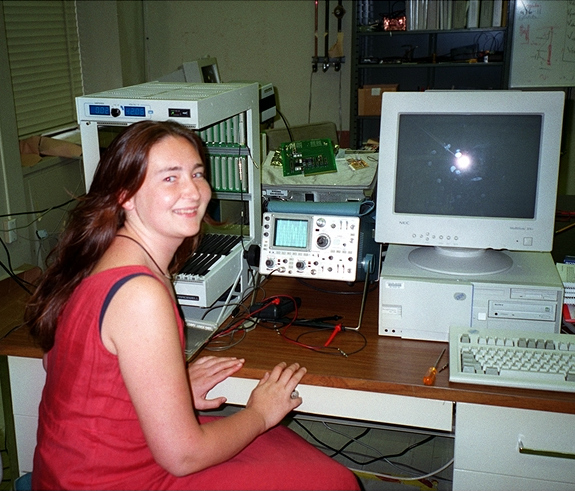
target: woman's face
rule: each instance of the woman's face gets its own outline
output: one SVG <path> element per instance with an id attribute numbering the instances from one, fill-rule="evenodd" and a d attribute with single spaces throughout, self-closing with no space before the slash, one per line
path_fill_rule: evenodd
<path id="1" fill-rule="evenodd" d="M 211 188 L 205 177 L 205 168 L 200 156 L 192 144 L 183 137 L 168 136 L 155 144 L 149 151 L 147 172 L 143 184 L 136 194 L 124 204 L 125 208 L 136 213 L 140 222 L 149 230 L 160 234 L 165 237 L 171 237 L 181 239 L 196 235 L 200 230 L 202 220 L 211 197 Z"/>

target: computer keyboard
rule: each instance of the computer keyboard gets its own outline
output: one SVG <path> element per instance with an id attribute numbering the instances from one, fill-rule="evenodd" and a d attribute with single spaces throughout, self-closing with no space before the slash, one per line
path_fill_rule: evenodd
<path id="1" fill-rule="evenodd" d="M 512 330 L 467 328 L 451 327 L 449 338 L 449 364 L 450 382 L 454 382 L 570 392 L 575 392 L 575 335 Z"/>

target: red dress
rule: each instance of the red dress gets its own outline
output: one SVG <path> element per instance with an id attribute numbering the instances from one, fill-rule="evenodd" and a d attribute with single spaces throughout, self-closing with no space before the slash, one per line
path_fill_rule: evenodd
<path id="1" fill-rule="evenodd" d="M 356 479 L 348 469 L 328 457 L 287 428 L 279 426 L 263 434 L 232 459 L 199 472 L 183 477 L 174 477 L 156 463 L 147 445 L 134 408 L 120 373 L 117 358 L 103 346 L 100 336 L 100 324 L 109 301 L 122 284 L 137 275 L 152 275 L 148 267 L 130 266 L 108 270 L 86 278 L 76 289 L 61 315 L 53 349 L 48 353 L 47 376 L 39 409 L 39 424 L 32 479 L 32 489 L 123 489 L 248 490 L 359 489 Z M 179 330 L 182 343 L 182 364 L 184 343 L 183 322 L 179 321 Z M 204 422 L 210 419 L 204 417 L 199 420 Z"/>

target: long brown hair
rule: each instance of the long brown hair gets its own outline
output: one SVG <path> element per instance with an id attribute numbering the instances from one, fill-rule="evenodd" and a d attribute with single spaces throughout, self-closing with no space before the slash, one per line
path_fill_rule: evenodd
<path id="1" fill-rule="evenodd" d="M 49 257 L 49 264 L 26 308 L 24 319 L 36 341 L 47 352 L 53 347 L 58 317 L 69 298 L 80 282 L 89 275 L 95 265 L 113 241 L 117 231 L 124 223 L 126 217 L 121 204 L 131 198 L 143 184 L 147 169 L 149 151 L 159 141 L 169 136 L 186 138 L 195 149 L 205 164 L 205 157 L 201 140 L 196 134 L 180 124 L 170 121 L 163 122 L 143 121 L 131 125 L 118 135 L 104 152 L 96 170 L 88 193 L 78 200 L 78 204 L 71 213 L 69 223 Z M 199 243 L 199 235 L 185 239 L 174 255 L 169 268 L 171 273 L 177 272 Z"/>

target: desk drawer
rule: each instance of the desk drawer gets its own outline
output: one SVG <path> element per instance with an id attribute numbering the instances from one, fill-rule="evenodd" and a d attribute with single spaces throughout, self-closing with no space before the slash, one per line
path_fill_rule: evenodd
<path id="1" fill-rule="evenodd" d="M 302 405 L 297 408 L 298 412 L 351 419 L 422 428 L 451 432 L 453 428 L 453 402 L 355 390 L 299 384 L 298 390 L 303 399 Z M 245 405 L 250 394 L 258 381 L 236 377 L 229 377 L 213 389 L 209 394 L 210 398 L 225 396 L 230 404 Z"/>
<path id="2" fill-rule="evenodd" d="M 455 436 L 455 465 L 453 489 L 491 489 L 499 491 L 506 489 L 565 489 L 559 483 L 568 483 L 574 488 L 575 476 L 575 415 L 500 407 L 458 403 L 456 407 Z M 525 449 L 534 450 L 535 454 L 519 452 L 521 444 Z M 542 451 L 551 452 L 551 455 L 541 455 Z M 489 487 L 489 481 L 493 481 L 494 487 Z M 530 483 L 525 487 L 525 481 Z"/>

